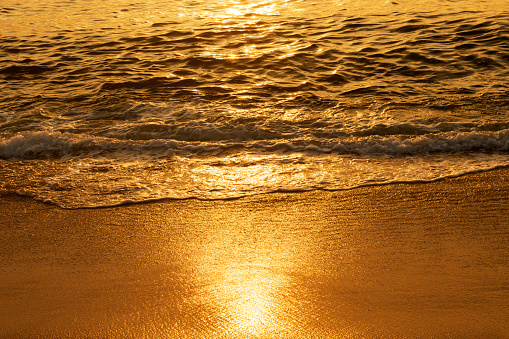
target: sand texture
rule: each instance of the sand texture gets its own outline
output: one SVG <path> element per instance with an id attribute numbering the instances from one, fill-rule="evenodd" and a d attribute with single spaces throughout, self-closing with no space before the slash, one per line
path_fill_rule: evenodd
<path id="1" fill-rule="evenodd" d="M 103 209 L 65 210 L 21 197 L 1 197 L 0 205 L 0 338 L 13 338 L 289 338 L 509 338 L 509 171 L 504 169 L 425 184 L 402 184 L 362 188 L 345 191 L 262 195 L 227 201 L 167 201 Z"/>

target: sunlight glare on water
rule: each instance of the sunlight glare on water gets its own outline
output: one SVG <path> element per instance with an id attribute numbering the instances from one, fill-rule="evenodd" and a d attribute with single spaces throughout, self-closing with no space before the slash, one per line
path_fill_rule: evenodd
<path id="1" fill-rule="evenodd" d="M 168 198 L 222 199 L 278 191 L 332 190 L 402 181 L 432 180 L 505 165 L 509 133 L 507 114 L 507 1 L 469 1 L 281 0 L 221 0 L 93 1 L 23 2 L 4 0 L 0 8 L 0 160 L 5 180 L 0 183 L 0 192 L 23 194 L 64 207 L 106 206 Z"/>
<path id="2" fill-rule="evenodd" d="M 261 1 L 252 1 L 232 0 L 224 1 L 225 13 L 217 16 L 218 18 L 225 19 L 230 19 L 243 16 L 260 15 L 278 15 L 279 13 L 277 9 L 281 4 L 288 2 L 288 0 L 276 1 L 277 2 L 263 0 Z"/>

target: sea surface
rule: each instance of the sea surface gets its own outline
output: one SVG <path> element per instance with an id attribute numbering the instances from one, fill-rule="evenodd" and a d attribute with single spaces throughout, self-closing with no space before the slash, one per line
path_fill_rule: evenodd
<path id="1" fill-rule="evenodd" d="M 430 181 L 509 165 L 509 1 L 505 0 L 342 0 L 155 0 L 149 1 L 103 0 L 33 1 L 1 0 L 0 13 L 0 194 L 21 194 L 66 208 L 98 207 L 169 198 L 227 199 L 262 193 L 344 189 L 397 182 Z"/>

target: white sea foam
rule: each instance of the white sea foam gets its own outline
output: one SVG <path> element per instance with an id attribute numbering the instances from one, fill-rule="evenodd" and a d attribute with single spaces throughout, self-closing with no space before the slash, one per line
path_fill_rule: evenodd
<path id="1" fill-rule="evenodd" d="M 421 181 L 428 181 L 509 165 L 509 130 L 494 131 L 450 132 L 412 136 L 379 136 L 320 139 L 305 138 L 276 140 L 257 140 L 247 143 L 227 141 L 213 142 L 190 142 L 160 139 L 135 141 L 57 132 L 30 132 L 0 140 L 0 171 L 4 180 L 0 185 L 0 191 L 14 192 L 69 208 L 110 206 L 131 202 L 140 202 L 167 198 L 176 199 L 194 198 L 207 199 L 223 199 L 255 194 L 283 191 L 327 190 L 346 189 L 366 185 Z"/>
<path id="2" fill-rule="evenodd" d="M 88 135 L 45 131 L 22 133 L 10 138 L 0 139 L 0 158 L 7 160 L 40 159 L 54 159 L 84 156 L 89 157 L 110 155 L 114 157 L 124 156 L 161 157 L 175 155 L 192 156 L 198 153 L 203 155 L 216 154 L 234 149 L 254 150 L 264 152 L 305 152 L 369 155 L 375 156 L 386 155 L 398 156 L 403 155 L 416 155 L 434 153 L 467 152 L 509 152 L 509 129 L 497 131 L 449 132 L 414 136 L 410 135 L 401 135 L 357 137 L 352 136 L 333 138 L 284 138 L 277 140 L 254 140 L 250 142 L 241 142 L 234 140 L 212 140 L 205 142 L 190 142 L 164 139 L 142 140 L 122 140 Z"/>

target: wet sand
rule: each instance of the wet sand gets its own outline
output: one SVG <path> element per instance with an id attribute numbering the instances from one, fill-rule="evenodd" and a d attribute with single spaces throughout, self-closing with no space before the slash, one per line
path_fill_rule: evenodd
<path id="1" fill-rule="evenodd" d="M 21 197 L 1 197 L 0 205 L 0 338 L 119 338 L 493 338 L 509 338 L 509 170 L 503 169 L 425 184 L 402 184 L 360 188 L 347 191 L 264 195 L 228 201 L 166 201 L 104 209 L 65 210 Z"/>

